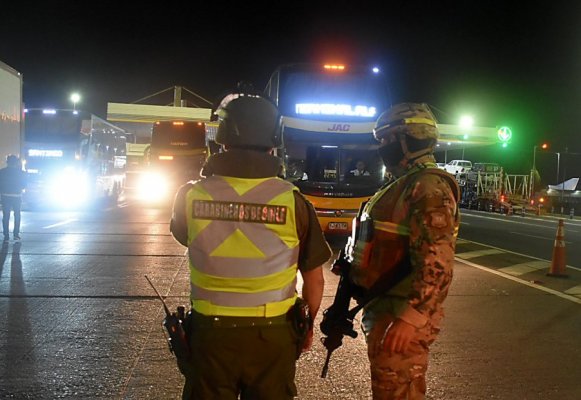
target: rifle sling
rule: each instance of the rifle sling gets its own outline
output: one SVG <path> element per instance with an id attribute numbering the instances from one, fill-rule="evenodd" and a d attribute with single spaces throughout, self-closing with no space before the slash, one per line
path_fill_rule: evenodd
<path id="1" fill-rule="evenodd" d="M 408 275 L 411 266 L 409 261 L 409 257 L 405 257 L 394 269 L 395 270 L 394 274 L 387 274 L 383 277 L 377 280 L 368 291 L 366 295 L 355 307 L 348 311 L 348 318 L 353 319 L 357 313 L 369 303 L 380 295 L 390 290 L 403 280 Z"/>

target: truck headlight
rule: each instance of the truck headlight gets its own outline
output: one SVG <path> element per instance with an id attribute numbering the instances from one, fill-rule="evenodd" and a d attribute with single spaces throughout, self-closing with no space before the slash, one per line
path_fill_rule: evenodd
<path id="1" fill-rule="evenodd" d="M 150 201 L 158 201 L 167 197 L 169 192 L 169 187 L 166 176 L 160 173 L 150 172 L 142 175 L 137 188 L 139 198 L 143 200 Z"/>

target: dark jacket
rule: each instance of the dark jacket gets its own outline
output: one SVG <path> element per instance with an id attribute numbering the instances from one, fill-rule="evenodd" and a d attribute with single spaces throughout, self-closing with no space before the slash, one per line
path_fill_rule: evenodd
<path id="1" fill-rule="evenodd" d="M 26 187 L 26 172 L 16 167 L 7 167 L 0 169 L 0 194 L 5 195 L 20 195 Z"/>

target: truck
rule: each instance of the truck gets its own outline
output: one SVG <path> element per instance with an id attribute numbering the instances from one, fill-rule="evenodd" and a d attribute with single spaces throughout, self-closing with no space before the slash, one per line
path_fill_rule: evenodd
<path id="1" fill-rule="evenodd" d="M 23 122 L 23 107 L 22 92 L 23 78 L 22 74 L 6 64 L 0 61 L 0 168 L 6 167 L 6 156 L 10 154 L 21 156 L 22 146 Z"/>
<path id="2" fill-rule="evenodd" d="M 138 197 L 142 200 L 152 204 L 164 204 L 172 200 L 177 189 L 188 181 L 200 178 L 200 173 L 208 155 L 205 123 L 201 121 L 190 121 L 170 120 L 168 121 L 158 121 L 153 124 L 151 142 L 149 146 L 144 149 L 146 166 L 137 185 Z"/>
<path id="3" fill-rule="evenodd" d="M 526 212 L 530 200 L 529 185 L 529 175 L 522 175 L 506 174 L 501 166 L 496 163 L 482 162 L 473 164 L 470 170 L 456 174 L 455 176 L 461 190 L 461 195 L 459 205 L 466 208 L 492 212 L 498 212 L 503 214 L 522 213 Z"/>

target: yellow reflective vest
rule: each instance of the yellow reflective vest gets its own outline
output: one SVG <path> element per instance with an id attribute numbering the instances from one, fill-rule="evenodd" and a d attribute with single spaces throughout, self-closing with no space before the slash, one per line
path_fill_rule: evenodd
<path id="1" fill-rule="evenodd" d="M 296 301 L 296 283 L 299 246 L 295 216 L 294 185 L 278 178 L 245 179 L 215 175 L 194 184 L 186 196 L 188 231 L 188 247 L 191 288 L 191 300 L 193 309 L 204 315 L 271 317 L 285 314 Z"/>

